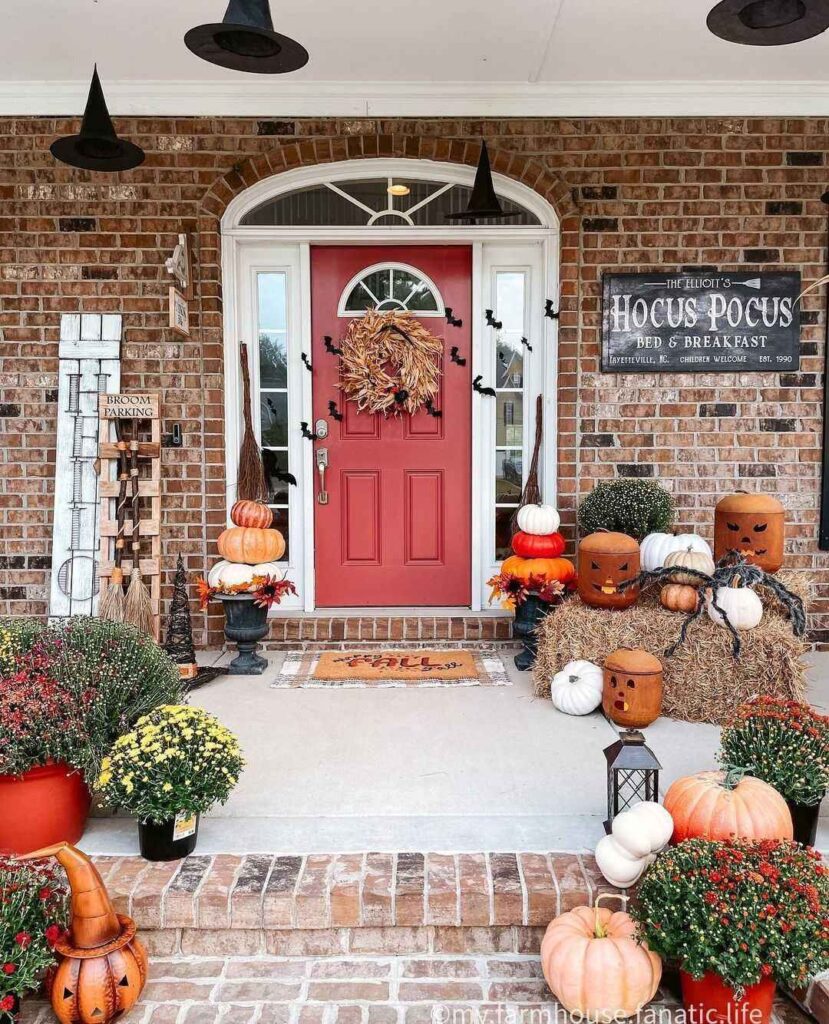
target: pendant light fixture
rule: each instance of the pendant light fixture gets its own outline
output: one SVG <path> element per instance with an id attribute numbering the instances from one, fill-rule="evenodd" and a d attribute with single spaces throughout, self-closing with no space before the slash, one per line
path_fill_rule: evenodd
<path id="1" fill-rule="evenodd" d="M 766 46 L 782 45 L 799 42 L 821 34 L 829 27 L 829 0 L 722 0 L 710 12 L 707 19 L 707 26 L 712 33 L 728 41 L 742 44 Z"/>
<path id="2" fill-rule="evenodd" d="M 274 31 L 269 0 L 230 0 L 222 22 L 200 25 L 188 31 L 184 38 L 186 46 L 196 55 L 209 62 L 232 70 L 263 74 L 277 74 L 295 71 L 304 66 L 309 58 L 307 50 L 298 42 Z"/>
<path id="3" fill-rule="evenodd" d="M 473 221 L 478 220 L 516 217 L 521 215 L 521 211 L 507 213 L 503 209 L 494 187 L 486 143 L 483 140 L 474 185 L 466 210 L 459 213 L 446 214 L 446 220 L 466 220 Z"/>
<path id="4" fill-rule="evenodd" d="M 50 146 L 50 151 L 57 160 L 74 167 L 99 172 L 112 172 L 128 170 L 139 166 L 145 160 L 145 152 L 138 146 L 117 136 L 107 106 L 95 65 L 82 124 L 79 134 L 58 139 Z"/>

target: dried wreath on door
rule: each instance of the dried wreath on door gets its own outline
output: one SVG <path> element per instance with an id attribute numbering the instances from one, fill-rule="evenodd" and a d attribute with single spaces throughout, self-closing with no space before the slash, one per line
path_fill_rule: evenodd
<path id="1" fill-rule="evenodd" d="M 443 348 L 443 341 L 435 337 L 411 314 L 394 311 L 381 312 L 370 310 L 351 322 L 342 343 L 340 388 L 349 400 L 354 401 L 360 412 L 389 414 L 414 413 L 424 407 L 430 408 L 438 393 L 440 373 L 439 362 Z"/>

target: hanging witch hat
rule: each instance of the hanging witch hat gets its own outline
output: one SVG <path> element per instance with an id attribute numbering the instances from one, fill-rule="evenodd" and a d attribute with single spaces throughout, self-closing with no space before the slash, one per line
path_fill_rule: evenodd
<path id="1" fill-rule="evenodd" d="M 117 136 L 106 103 L 97 70 L 95 65 L 86 107 L 79 134 L 58 139 L 49 147 L 53 155 L 59 161 L 78 168 L 100 172 L 124 171 L 139 166 L 145 160 L 145 152 L 138 146 Z"/>
<path id="2" fill-rule="evenodd" d="M 742 44 L 767 46 L 791 44 L 808 39 L 820 34 L 829 28 L 829 0 L 722 0 L 708 13 L 707 26 L 712 33 L 728 41 Z"/>
<path id="3" fill-rule="evenodd" d="M 275 74 L 291 72 L 303 67 L 310 59 L 307 50 L 297 41 L 274 31 L 269 0 L 230 0 L 222 22 L 200 25 L 188 31 L 184 38 L 185 45 L 195 54 L 208 62 L 233 70 L 264 74 Z"/>
<path id="4" fill-rule="evenodd" d="M 487 147 L 483 140 L 474 185 L 466 210 L 458 213 L 446 214 L 446 220 L 468 220 L 510 218 L 520 216 L 522 211 L 505 212 L 496 193 L 492 177 Z"/>

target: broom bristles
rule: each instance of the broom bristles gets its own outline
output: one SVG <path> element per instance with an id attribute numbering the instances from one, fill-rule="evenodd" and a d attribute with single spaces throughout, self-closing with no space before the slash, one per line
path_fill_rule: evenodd
<path id="1" fill-rule="evenodd" d="M 125 602 L 124 613 L 124 620 L 148 635 L 153 636 L 155 623 L 151 598 L 149 591 L 143 581 L 140 568 L 133 568 Z"/>
<path id="2" fill-rule="evenodd" d="M 237 500 L 267 501 L 268 489 L 261 452 L 255 438 L 251 414 L 251 387 L 246 343 L 241 343 L 240 352 L 243 392 L 244 435 L 240 450 L 239 463 L 237 475 Z"/>
<path id="3" fill-rule="evenodd" d="M 125 614 L 125 600 L 122 583 L 123 579 L 122 569 L 115 567 L 112 571 L 111 576 L 104 592 L 101 597 L 98 613 L 99 618 L 114 622 L 123 622 Z"/>

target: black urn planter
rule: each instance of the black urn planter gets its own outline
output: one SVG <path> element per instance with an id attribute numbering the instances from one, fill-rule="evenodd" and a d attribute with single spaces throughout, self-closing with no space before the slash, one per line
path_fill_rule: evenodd
<path id="1" fill-rule="evenodd" d="M 787 804 L 791 813 L 794 827 L 794 840 L 805 845 L 814 846 L 816 839 L 821 803 L 813 805 L 806 805 L 787 800 Z"/>
<path id="2" fill-rule="evenodd" d="M 535 629 L 551 610 L 552 606 L 549 602 L 543 601 L 535 595 L 530 595 L 525 601 L 516 607 L 513 628 L 513 637 L 523 642 L 523 649 L 514 657 L 514 663 L 519 670 L 529 670 L 534 663 L 537 653 L 538 638 Z"/>
<path id="3" fill-rule="evenodd" d="M 239 653 L 231 662 L 227 670 L 231 674 L 251 675 L 262 674 L 267 666 L 267 660 L 256 653 L 257 645 L 268 633 L 267 617 L 269 609 L 255 605 L 253 595 L 216 595 L 223 604 L 226 619 L 225 634 L 228 640 L 234 642 Z"/>
<path id="4" fill-rule="evenodd" d="M 140 854 L 145 860 L 159 862 L 181 859 L 194 851 L 198 839 L 199 815 L 192 815 L 193 826 L 190 822 L 182 824 L 175 818 L 162 823 L 138 822 Z M 180 832 L 180 837 L 176 838 L 176 831 Z"/>

